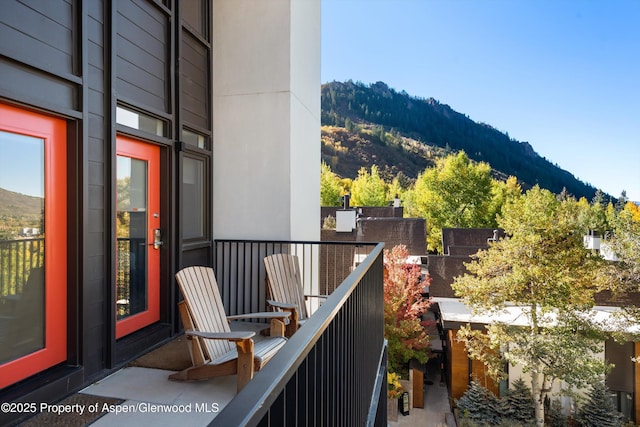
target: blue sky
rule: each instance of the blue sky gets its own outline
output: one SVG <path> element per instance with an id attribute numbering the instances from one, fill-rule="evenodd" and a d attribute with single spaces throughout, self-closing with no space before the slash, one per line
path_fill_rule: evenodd
<path id="1" fill-rule="evenodd" d="M 353 80 L 367 84 L 382 81 L 398 91 L 404 90 L 412 96 L 432 97 L 476 121 L 487 123 L 520 141 L 528 141 L 540 155 L 572 173 L 578 178 L 618 198 L 623 189 L 632 200 L 640 201 L 640 0 L 322 0 L 322 82 Z"/>
<path id="2" fill-rule="evenodd" d="M 44 173 L 43 169 L 44 157 L 44 144 L 43 140 L 37 138 L 24 136 L 13 133 L 5 132 L 0 132 L 0 188 L 36 197 L 44 197 Z"/>

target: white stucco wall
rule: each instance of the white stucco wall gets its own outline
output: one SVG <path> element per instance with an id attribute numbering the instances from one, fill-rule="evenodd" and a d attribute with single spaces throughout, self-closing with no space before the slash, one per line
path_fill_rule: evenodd
<path id="1" fill-rule="evenodd" d="M 576 408 L 573 398 L 566 395 L 568 394 L 562 390 L 568 390 L 568 385 L 563 381 L 555 381 L 549 396 L 552 400 L 559 399 L 561 403 L 565 415 L 573 414 Z M 511 390 L 513 387 L 513 383 L 520 378 L 524 381 L 527 386 L 531 389 L 531 374 L 523 371 L 522 365 L 509 365 L 508 377 L 509 387 Z M 571 392 L 586 397 L 589 391 L 588 389 L 575 389 Z M 602 347 L 602 351 L 593 357 L 599 360 L 604 360 L 605 355 L 603 342 Z"/>
<path id="2" fill-rule="evenodd" d="M 213 238 L 282 239 L 320 240 L 319 178 L 320 172 L 320 0 L 214 0 L 213 59 L 214 121 L 213 160 Z"/>

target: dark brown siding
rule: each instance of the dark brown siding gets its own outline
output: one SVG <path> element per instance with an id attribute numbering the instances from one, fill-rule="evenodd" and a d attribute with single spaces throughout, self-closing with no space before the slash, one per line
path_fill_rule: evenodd
<path id="1" fill-rule="evenodd" d="M 168 81 L 168 38 L 169 20 L 165 13 L 151 2 L 143 0 L 121 0 L 115 3 L 118 8 L 117 18 L 116 59 L 116 73 L 117 77 L 116 86 L 118 97 L 162 112 L 169 112 Z"/>
<path id="2" fill-rule="evenodd" d="M 182 104 L 182 117 L 184 124 L 198 127 L 208 129 L 210 124 L 209 91 L 209 82 L 208 65 L 209 61 L 208 48 L 204 45 L 187 31 L 183 30 L 181 66 Z"/>
<path id="3" fill-rule="evenodd" d="M 30 67 L 0 58 L 0 93 L 16 98 L 22 98 L 28 100 L 31 104 L 45 105 L 67 110 L 78 110 L 78 90 L 75 84 L 66 80 L 51 75 L 39 73 Z"/>
<path id="4" fill-rule="evenodd" d="M 1 5 L 0 22 L 0 51 L 20 61 L 57 74 L 74 74 L 73 55 L 74 51 L 73 36 L 73 9 L 71 1 L 52 1 L 24 0 L 22 1 L 3 1 Z"/>
<path id="5" fill-rule="evenodd" d="M 87 112 L 89 123 L 87 131 L 87 184 L 88 188 L 87 213 L 87 223 L 85 227 L 85 246 L 86 262 L 83 287 L 83 329 L 84 342 L 83 349 L 86 376 L 95 375 L 106 367 L 105 355 L 109 340 L 107 333 L 108 309 L 109 305 L 105 301 L 109 277 L 106 270 L 109 243 L 109 232 L 106 226 L 109 215 L 105 210 L 107 197 L 110 193 L 108 182 L 109 170 L 106 162 L 110 152 L 108 148 L 109 128 L 105 126 L 105 109 L 109 101 L 105 93 L 105 48 L 104 25 L 105 19 L 102 1 L 85 2 L 87 9 L 87 64 L 88 75 L 87 82 L 88 99 Z"/>
<path id="6" fill-rule="evenodd" d="M 0 100 L 68 119 L 69 203 L 68 240 L 69 262 L 69 331 L 68 362 L 0 392 L 0 400 L 55 401 L 105 375 L 177 331 L 174 272 L 182 263 L 212 265 L 212 248 L 209 223 L 201 239 L 183 244 L 179 227 L 175 220 L 182 188 L 175 188 L 181 169 L 182 150 L 204 161 L 206 170 L 205 184 L 211 180 L 211 72 L 210 1 L 199 2 L 188 12 L 192 29 L 172 24 L 178 19 L 183 2 L 164 2 L 149 0 L 0 0 Z M 113 334 L 114 324 L 113 282 L 115 258 L 113 217 L 115 136 L 120 131 L 152 142 L 162 147 L 163 176 L 161 183 L 167 242 L 163 256 L 161 321 L 140 332 L 138 336 L 115 341 Z M 166 122 L 167 134 L 162 136 L 116 124 L 113 115 L 118 101 Z M 185 125 L 207 139 L 207 147 L 185 147 L 175 143 Z M 210 218 L 211 188 L 206 187 L 205 216 Z M 175 62 L 180 64 L 179 75 L 170 71 Z M 8 420 L 0 413 L 0 425 Z"/>

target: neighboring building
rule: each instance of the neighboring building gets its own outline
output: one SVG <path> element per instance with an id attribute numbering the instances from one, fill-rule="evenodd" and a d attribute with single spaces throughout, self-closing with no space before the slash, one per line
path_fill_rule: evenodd
<path id="1" fill-rule="evenodd" d="M 422 218 L 403 218 L 404 210 L 401 206 L 390 206 L 386 207 L 357 207 L 345 209 L 336 207 L 321 207 L 321 224 L 330 216 L 336 219 L 338 223 L 336 229 L 322 229 L 322 240 L 377 242 L 384 242 L 387 249 L 401 244 L 406 246 L 410 254 L 418 256 L 426 254 L 426 221 Z M 346 227 L 340 223 L 340 213 L 350 213 L 351 220 Z"/>
<path id="2" fill-rule="evenodd" d="M 430 296 L 434 297 L 434 309 L 440 322 L 446 357 L 447 385 L 451 401 L 458 399 L 465 393 L 471 380 L 475 379 L 497 395 L 506 390 L 507 383 L 497 384 L 486 375 L 484 365 L 477 361 L 470 359 L 464 345 L 456 340 L 457 331 L 461 325 L 471 324 L 475 328 L 481 328 L 495 320 L 495 317 L 474 316 L 466 306 L 456 298 L 451 288 L 455 276 L 465 273 L 464 263 L 471 260 L 470 256 L 479 250 L 488 248 L 488 240 L 505 237 L 500 230 L 486 229 L 443 229 L 443 246 L 446 256 L 428 255 L 428 269 L 431 277 Z M 640 421 L 640 371 L 630 359 L 640 357 L 640 343 L 629 342 L 622 344 L 609 340 L 604 343 L 602 357 L 616 365 L 607 378 L 607 384 L 620 411 L 633 421 Z M 612 301 L 606 292 L 596 296 L 598 315 L 607 316 L 612 310 L 611 306 L 619 306 L 622 301 Z M 501 321 L 518 322 L 524 318 L 517 313 L 518 308 L 514 307 Z M 521 368 L 509 366 L 509 384 L 522 375 Z M 640 296 L 636 294 L 628 297 L 627 301 L 637 304 Z"/>
<path id="3" fill-rule="evenodd" d="M 186 265 L 213 265 L 213 239 L 320 240 L 318 195 L 320 171 L 320 0 L 188 0 L 52 0 L 25 2 L 9 0 L 2 2 L 0 28 L 0 169 L 12 171 L 12 180 L 0 180 L 0 188 L 28 194 L 13 185 L 20 182 L 31 185 L 29 192 L 44 198 L 44 249 L 32 246 L 29 251 L 0 242 L 0 251 L 23 251 L 19 263 L 33 262 L 20 274 L 0 263 L 0 401 L 54 401 L 95 381 L 179 332 L 175 272 Z M 37 295 L 27 306 L 27 295 Z M 45 257 L 36 262 L 35 253 Z"/>
<path id="4" fill-rule="evenodd" d="M 377 207 L 355 207 L 350 209 L 347 205 L 347 209 L 336 207 L 321 207 L 321 223 L 324 223 L 327 217 L 333 217 L 337 220 L 336 228 L 332 229 L 322 228 L 321 233 L 321 240 L 335 242 L 384 242 L 385 249 L 389 250 L 398 244 L 406 246 L 410 254 L 422 263 L 423 256 L 426 252 L 426 224 L 423 218 L 403 218 L 403 207 L 399 206 Z M 351 257 L 332 261 L 335 271 L 328 271 L 326 275 L 341 274 L 352 269 L 360 261 L 354 247 Z M 328 294 L 334 290 L 321 287 L 319 291 L 323 294 Z M 325 279 L 321 283 L 332 283 L 335 281 Z M 339 214 L 345 214 L 344 218 Z"/>

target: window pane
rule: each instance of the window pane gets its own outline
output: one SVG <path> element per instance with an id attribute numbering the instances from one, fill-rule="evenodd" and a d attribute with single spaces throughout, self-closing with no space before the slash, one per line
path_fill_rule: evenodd
<path id="1" fill-rule="evenodd" d="M 196 32 L 206 39 L 206 7 L 203 0 L 192 0 L 190 1 L 182 2 L 182 14 L 184 22 L 190 26 Z"/>
<path id="2" fill-rule="evenodd" d="M 187 144 L 203 149 L 209 149 L 207 142 L 207 138 L 204 136 L 190 131 L 183 128 L 182 135 L 182 140 Z"/>
<path id="3" fill-rule="evenodd" d="M 0 131 L 0 364 L 19 358 L 44 347 L 44 199 L 44 139 Z"/>
<path id="4" fill-rule="evenodd" d="M 116 297 L 117 319 L 119 320 L 147 310 L 147 279 L 146 275 L 147 221 L 147 165 L 145 161 L 122 156 L 117 156 L 117 257 L 118 265 L 116 283 Z"/>
<path id="5" fill-rule="evenodd" d="M 205 230 L 204 219 L 204 208 L 205 204 L 204 189 L 204 161 L 184 156 L 183 166 L 183 212 L 182 216 L 183 238 L 186 239 L 204 237 Z"/>
<path id="6" fill-rule="evenodd" d="M 116 122 L 119 124 L 136 129 L 160 136 L 166 136 L 166 129 L 165 122 L 152 116 L 147 115 L 119 106 L 116 109 Z"/>

